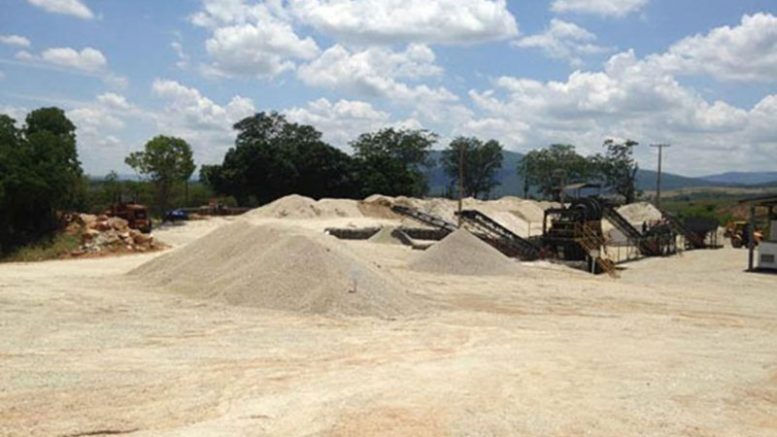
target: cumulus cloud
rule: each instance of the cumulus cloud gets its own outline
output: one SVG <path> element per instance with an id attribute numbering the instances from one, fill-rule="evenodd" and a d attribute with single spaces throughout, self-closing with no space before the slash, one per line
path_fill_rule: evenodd
<path id="1" fill-rule="evenodd" d="M 256 109 L 252 100 L 241 96 L 235 96 L 225 105 L 220 105 L 201 94 L 198 89 L 185 86 L 174 80 L 157 79 L 153 82 L 152 89 L 153 93 L 167 102 L 165 109 L 156 115 L 156 121 L 159 131 L 174 135 L 179 136 L 190 142 L 200 162 L 210 163 L 220 161 L 226 151 L 234 142 L 233 124 L 242 119 L 255 113 Z"/>
<path id="2" fill-rule="evenodd" d="M 90 72 L 95 72 L 104 69 L 107 65 L 107 60 L 104 55 L 100 51 L 90 47 L 87 47 L 79 51 L 69 47 L 64 48 L 53 48 L 44 50 L 41 54 L 41 59 L 46 62 L 53 64 L 85 71 Z"/>
<path id="3" fill-rule="evenodd" d="M 89 20 L 95 18 L 93 13 L 81 0 L 27 0 L 27 2 L 48 12 L 74 16 L 78 18 Z"/>
<path id="4" fill-rule="evenodd" d="M 649 59 L 667 71 L 683 74 L 699 74 L 708 75 L 721 80 L 777 82 L 777 19 L 774 15 L 759 13 L 754 15 L 745 15 L 738 26 L 732 27 L 726 26 L 715 28 L 705 35 L 697 35 L 685 38 L 671 46 L 666 53 L 653 56 Z"/>
<path id="5" fill-rule="evenodd" d="M 647 5 L 648 0 L 555 0 L 551 5 L 551 10 L 560 13 L 570 12 L 577 13 L 593 14 L 603 16 L 608 16 L 621 17 L 640 10 Z"/>
<path id="6" fill-rule="evenodd" d="M 460 98 L 442 86 L 435 87 L 417 82 L 421 79 L 442 75 L 443 69 L 436 65 L 433 51 L 425 45 L 412 44 L 402 51 L 394 51 L 385 47 L 375 46 L 359 51 L 352 51 L 338 44 L 323 52 L 320 57 L 308 64 L 299 67 L 298 76 L 302 82 L 308 85 L 329 88 L 364 98 L 382 99 L 408 107 L 414 108 L 413 117 L 432 122 L 458 119 L 468 113 L 467 109 L 457 103 Z"/>
<path id="7" fill-rule="evenodd" d="M 360 43 L 432 43 L 457 44 L 506 39 L 517 35 L 518 27 L 514 16 L 509 12 L 505 0 L 428 0 L 416 2 L 408 2 L 404 0 L 290 0 L 290 8 L 297 19 L 323 33 L 342 40 Z"/>
<path id="8" fill-rule="evenodd" d="M 395 79 L 416 79 L 427 76 L 434 76 L 442 74 L 442 69 L 435 64 L 435 56 L 432 50 L 423 45 L 410 45 L 401 53 L 382 47 L 373 47 L 360 51 L 352 52 L 339 44 L 330 48 L 314 61 L 299 68 L 298 75 L 301 80 L 308 85 L 346 89 L 365 95 L 396 98 L 400 96 L 395 93 L 403 86 Z M 401 94 L 409 92 L 405 89 Z"/>
<path id="9" fill-rule="evenodd" d="M 554 18 L 551 20 L 549 28 L 542 33 L 525 37 L 515 41 L 513 45 L 523 48 L 537 48 L 541 50 L 549 57 L 564 60 L 575 66 L 582 66 L 584 56 L 604 53 L 610 51 L 610 48 L 596 44 L 597 36 L 591 32 L 573 23 Z"/>
<path id="10" fill-rule="evenodd" d="M 12 46 L 21 47 L 28 47 L 32 44 L 28 38 L 18 35 L 0 35 L 0 44 L 8 45 Z"/>
<path id="11" fill-rule="evenodd" d="M 103 53 L 96 49 L 87 47 L 79 51 L 70 47 L 46 49 L 37 55 L 24 50 L 17 52 L 14 57 L 18 60 L 22 61 L 35 68 L 43 68 L 58 71 L 71 72 L 99 78 L 109 85 L 115 88 L 125 88 L 128 82 L 126 78 L 111 72 L 108 68 L 108 62 Z"/>
<path id="12" fill-rule="evenodd" d="M 736 144 L 742 149 L 741 166 L 753 166 L 759 160 L 748 155 L 759 147 L 777 150 L 777 129 L 762 121 L 777 114 L 777 105 L 768 97 L 751 109 L 738 108 L 722 101 L 708 101 L 691 89 L 683 86 L 671 75 L 649 60 L 640 60 L 630 51 L 614 55 L 600 72 L 574 72 L 564 81 L 543 82 L 517 77 L 500 77 L 494 81 L 495 89 L 470 92 L 470 98 L 482 114 L 459 128 L 474 130 L 485 126 L 512 147 L 541 147 L 556 141 L 580 145 L 584 152 L 597 152 L 603 139 L 610 137 L 630 137 L 646 143 L 667 142 L 677 144 L 672 153 L 682 159 L 674 161 L 674 170 L 697 174 L 719 169 L 720 162 L 730 162 L 730 144 Z M 643 158 L 648 158 L 647 151 L 642 149 Z"/>
<path id="13" fill-rule="evenodd" d="M 204 69 L 211 75 L 232 76 L 274 77 L 281 73 L 295 68 L 295 61 L 312 59 L 318 55 L 319 47 L 311 37 L 300 37 L 283 15 L 282 7 L 273 7 L 274 2 L 262 3 L 249 6 L 238 0 L 221 1 L 207 0 L 203 10 L 194 15 L 191 20 L 196 25 L 208 28 L 212 33 L 206 42 L 206 50 L 213 62 Z"/>
<path id="14" fill-rule="evenodd" d="M 345 148 L 348 143 L 356 138 L 359 134 L 380 129 L 390 124 L 391 114 L 378 110 L 369 103 L 355 100 L 340 100 L 334 103 L 323 98 L 310 102 L 302 107 L 294 107 L 284 111 L 289 120 L 299 123 L 311 125 L 315 127 L 324 134 L 324 140 L 341 148 Z"/>

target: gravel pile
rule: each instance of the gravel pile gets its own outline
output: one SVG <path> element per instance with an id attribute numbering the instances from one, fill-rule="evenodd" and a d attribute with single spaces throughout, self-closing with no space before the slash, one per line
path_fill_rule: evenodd
<path id="1" fill-rule="evenodd" d="M 408 292 L 402 284 L 377 266 L 358 257 L 340 242 L 332 237 L 301 229 L 268 225 L 256 226 L 241 221 L 221 228 L 181 249 L 146 263 L 131 273 L 158 286 L 194 297 L 216 299 L 236 305 L 327 315 L 366 316 L 389 318 L 417 312 L 422 306 L 417 298 Z"/>
<path id="2" fill-rule="evenodd" d="M 296 219 L 330 218 L 337 217 L 362 217 L 363 215 L 360 210 L 357 201 L 344 199 L 322 199 L 318 201 L 304 196 L 296 195 L 289 195 L 261 207 L 248 212 L 243 216 L 249 219 L 281 218 Z"/>
<path id="3" fill-rule="evenodd" d="M 386 244 L 401 245 L 402 242 L 391 234 L 398 228 L 393 226 L 383 226 L 377 233 L 370 237 L 368 241 L 379 244 Z"/>
<path id="4" fill-rule="evenodd" d="M 646 202 L 637 202 L 618 208 L 618 212 L 626 218 L 631 224 L 639 227 L 645 222 L 651 223 L 662 219 L 662 213 L 653 204 Z"/>
<path id="5" fill-rule="evenodd" d="M 424 252 L 417 255 L 409 262 L 408 266 L 411 270 L 435 273 L 446 274 L 475 276 L 494 275 L 511 275 L 517 273 L 519 266 L 500 252 L 467 231 L 460 229 L 445 238 Z"/>

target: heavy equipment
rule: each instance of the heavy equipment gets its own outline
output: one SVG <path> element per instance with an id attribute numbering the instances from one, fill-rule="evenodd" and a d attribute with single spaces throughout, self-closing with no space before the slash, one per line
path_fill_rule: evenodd
<path id="1" fill-rule="evenodd" d="M 148 208 L 144 205 L 130 202 L 130 203 L 119 202 L 113 204 L 102 213 L 110 217 L 118 217 L 127 221 L 129 228 L 138 230 L 144 233 L 150 233 L 152 229 L 152 224 L 148 212 Z"/>

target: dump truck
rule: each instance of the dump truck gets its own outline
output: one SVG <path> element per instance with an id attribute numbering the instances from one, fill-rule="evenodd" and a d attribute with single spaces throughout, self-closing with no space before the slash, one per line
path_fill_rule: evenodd
<path id="1" fill-rule="evenodd" d="M 127 221 L 129 228 L 138 230 L 144 233 L 150 233 L 152 229 L 152 224 L 148 212 L 148 208 L 144 205 L 133 203 L 122 203 L 114 203 L 103 213 L 110 217 L 118 217 Z"/>

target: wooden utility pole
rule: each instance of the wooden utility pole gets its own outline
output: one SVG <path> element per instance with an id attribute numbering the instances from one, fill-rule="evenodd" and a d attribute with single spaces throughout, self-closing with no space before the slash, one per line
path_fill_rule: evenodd
<path id="1" fill-rule="evenodd" d="M 463 204 L 464 180 L 464 165 L 465 149 L 466 145 L 462 142 L 459 147 L 459 167 L 458 190 L 459 194 L 458 199 L 458 227 L 461 228 L 462 226 L 462 216 L 461 216 Z"/>
<path id="2" fill-rule="evenodd" d="M 662 152 L 664 148 L 672 147 L 668 144 L 655 144 L 650 146 L 658 149 L 658 165 L 657 172 L 656 195 L 656 207 L 660 209 L 661 195 L 661 187 L 662 165 Z"/>

